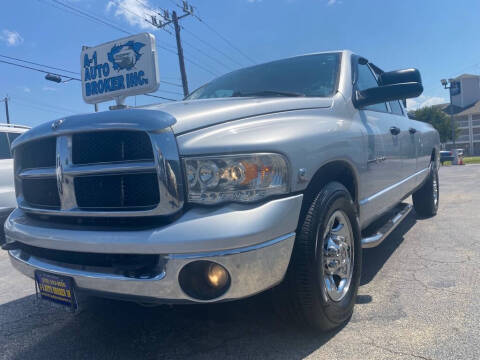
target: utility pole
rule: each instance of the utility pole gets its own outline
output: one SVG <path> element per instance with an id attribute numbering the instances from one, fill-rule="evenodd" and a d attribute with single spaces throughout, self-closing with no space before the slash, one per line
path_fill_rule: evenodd
<path id="1" fill-rule="evenodd" d="M 441 84 L 442 84 L 444 88 L 449 90 L 450 100 L 450 115 L 451 119 L 452 137 L 452 153 L 454 157 L 452 164 L 457 165 L 458 163 L 458 157 L 456 147 L 455 136 L 456 138 L 455 129 L 455 119 L 453 111 L 452 94 L 453 91 L 456 91 L 455 95 L 458 95 L 460 90 L 459 91 L 458 83 L 454 80 L 456 79 L 441 79 Z"/>
<path id="2" fill-rule="evenodd" d="M 1 101 L 5 103 L 5 108 L 7 124 L 10 124 L 9 112 L 8 105 L 8 96 L 9 95 L 5 96 L 5 98 L 1 100 Z"/>
<path id="3" fill-rule="evenodd" d="M 175 29 L 177 48 L 180 70 L 181 74 L 184 97 L 188 96 L 189 91 L 184 61 L 183 49 L 181 43 L 180 32 L 180 28 L 176 11 L 173 11 L 172 15 Z"/>
<path id="4" fill-rule="evenodd" d="M 185 13 L 180 16 L 177 15 L 176 11 L 172 11 L 172 16 L 171 19 L 168 10 L 164 10 L 162 15 L 159 13 L 162 19 L 157 19 L 157 17 L 152 15 L 151 17 L 151 21 L 145 20 L 157 28 L 163 28 L 173 23 L 175 30 L 176 42 L 177 46 L 177 50 L 179 61 L 180 71 L 182 80 L 183 92 L 185 97 L 189 94 L 187 78 L 184 60 L 183 49 L 181 44 L 179 20 L 190 15 L 193 15 L 193 7 L 186 2 L 188 1 L 183 1 L 183 12 Z"/>

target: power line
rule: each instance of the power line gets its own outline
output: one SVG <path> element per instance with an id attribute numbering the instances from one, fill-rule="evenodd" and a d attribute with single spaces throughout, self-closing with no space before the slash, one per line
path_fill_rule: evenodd
<path id="1" fill-rule="evenodd" d="M 70 76 L 67 76 L 62 74 L 54 73 L 40 69 L 20 64 L 18 64 L 10 62 L 4 60 L 0 60 L 1 63 L 3 63 L 11 65 L 28 69 L 36 71 L 47 74 L 57 75 L 58 76 L 63 77 L 74 80 L 81 81 L 79 78 L 75 78 Z"/>
<path id="2" fill-rule="evenodd" d="M 49 71 L 44 71 L 46 70 L 31 67 L 2 60 L 0 60 L 1 63 L 3 63 L 24 68 L 31 70 L 37 71 L 42 73 L 55 75 L 73 80 L 81 81 L 81 79 L 64 75 L 63 74 L 53 73 Z M 0 57 L 10 58 L 15 60 L 33 64 L 47 68 L 51 68 L 78 75 L 79 74 L 69 70 L 54 67 L 33 62 L 26 61 L 18 58 L 8 57 L 9 56 L 0 55 Z M 167 84 L 172 86 L 181 87 L 181 85 L 172 82 L 160 80 L 160 84 L 161 83 Z M 168 92 L 181 95 L 182 94 L 164 90 Z"/>
<path id="3" fill-rule="evenodd" d="M 58 113 L 64 115 L 65 113 L 69 113 L 73 114 L 76 112 L 69 110 L 60 110 L 54 107 L 32 103 L 30 101 L 14 99 L 10 99 L 11 102 L 20 104 L 21 105 L 26 107 L 30 107 L 34 109 L 39 110 Z"/>
<path id="4" fill-rule="evenodd" d="M 160 80 L 161 83 L 163 83 L 174 86 L 179 87 L 180 87 L 181 89 L 182 85 L 167 81 L 163 80 Z"/>
<path id="5" fill-rule="evenodd" d="M 48 104 L 50 103 L 45 103 L 41 101 L 36 100 L 38 99 L 33 100 L 29 97 L 21 96 L 17 93 L 13 93 L 14 97 L 14 98 L 19 99 L 38 106 L 43 106 L 47 108 L 53 108 L 61 111 L 73 113 L 78 113 L 79 111 L 75 109 L 62 107 L 63 106 L 54 105 Z"/>
<path id="6" fill-rule="evenodd" d="M 176 36 L 162 26 L 161 27 L 157 26 L 152 22 L 149 21 L 142 15 L 130 10 L 122 5 L 117 1 L 115 1 L 115 4 L 129 13 L 140 18 L 155 27 L 163 30 L 173 37 Z M 198 52 L 214 61 L 223 66 L 229 69 L 229 67 L 219 60 L 210 55 L 187 41 L 183 40 L 183 42 L 190 46 Z M 163 17 L 163 15 L 157 12 L 146 7 L 144 3 L 138 0 L 135 0 L 143 5 L 145 9 L 149 10 Z M 208 69 L 201 66 L 200 67 L 204 70 L 210 73 L 215 76 L 218 76 L 218 73 L 215 73 Z M 170 51 L 178 55 L 178 53 L 173 50 Z M 194 64 L 195 63 L 185 58 L 188 61 Z M 198 64 L 195 65 L 199 66 Z"/>
<path id="7" fill-rule="evenodd" d="M 149 94 L 142 94 L 142 95 L 150 97 L 158 98 L 171 101 L 178 101 L 175 99 L 173 99 L 160 96 Z"/>
<path id="8" fill-rule="evenodd" d="M 232 42 L 206 22 L 197 15 L 195 13 L 193 16 L 223 40 L 239 53 L 254 64 L 257 62 L 254 60 L 249 56 L 232 43 Z"/>
<path id="9" fill-rule="evenodd" d="M 157 91 L 166 93 L 176 95 L 183 95 L 182 93 L 174 91 L 161 89 L 158 89 Z"/>
<path id="10" fill-rule="evenodd" d="M 0 60 L 0 63 L 3 63 L 16 66 L 27 69 L 36 71 L 47 74 L 51 74 L 56 75 L 61 77 L 65 77 L 70 79 L 73 80 L 81 81 L 80 79 L 67 76 L 60 74 L 50 72 L 35 68 L 19 64 L 17 64 L 10 62 L 2 60 Z M 148 94 L 141 94 L 141 95 L 159 98 L 162 99 L 171 101 L 175 101 L 177 100 L 169 98 L 158 96 L 156 96 Z M 182 95 L 179 93 L 174 93 L 177 94 Z M 168 92 L 170 91 L 166 91 L 164 92 Z"/>
<path id="11" fill-rule="evenodd" d="M 25 60 L 0 54 L 0 57 L 6 58 L 12 60 L 14 60 L 30 64 L 43 67 L 61 71 L 77 75 L 79 73 L 68 70 L 60 68 L 50 66 L 37 63 Z"/>
<path id="12" fill-rule="evenodd" d="M 21 101 L 25 101 L 30 104 L 38 106 L 42 106 L 49 109 L 55 109 L 59 111 L 68 112 L 74 114 L 80 112 L 73 109 L 68 109 L 57 105 L 53 105 L 36 100 L 33 100 L 26 97 L 20 96 L 18 94 L 14 94 L 14 98 L 18 100 L 19 98 Z"/>
<path id="13" fill-rule="evenodd" d="M 106 21 L 92 14 L 72 6 L 57 0 L 50 0 L 60 5 L 73 11 L 88 17 L 94 20 L 103 24 L 111 27 L 126 34 L 130 34 L 131 36 L 131 33 L 127 31 L 112 23 Z"/>
<path id="14" fill-rule="evenodd" d="M 231 70 L 231 68 L 227 65 L 221 61 L 212 56 L 200 49 L 195 46 L 189 42 L 185 40 L 183 40 L 183 43 L 187 44 L 190 47 L 194 49 L 198 52 L 219 64 L 223 66 L 229 70 Z"/>
<path id="15" fill-rule="evenodd" d="M 230 70 L 230 67 L 221 61 L 200 49 L 191 43 L 184 40 L 182 41 L 194 49 L 198 52 Z M 207 42 L 201 39 L 191 32 L 187 30 L 184 26 L 180 27 L 202 42 L 206 44 L 210 47 L 214 49 L 221 54 L 234 61 L 233 59 Z M 165 16 L 154 9 L 148 6 L 144 2 L 140 0 L 135 0 L 142 5 L 144 9 L 148 10 L 160 16 L 165 20 Z M 132 14 L 140 17 L 149 23 L 158 28 L 155 24 L 151 22 L 146 19 L 141 15 L 129 10 L 118 3 L 116 4 Z M 166 30 L 163 25 L 160 29 L 164 30 L 173 37 L 175 36 L 170 31 Z M 173 24 L 169 24 L 171 28 Z M 167 10 L 161 9 L 165 12 Z"/>
<path id="16" fill-rule="evenodd" d="M 191 15 L 193 16 L 203 24 L 211 31 L 213 32 L 223 40 L 231 47 L 247 59 L 253 63 L 258 63 L 254 60 L 248 55 L 236 46 L 227 38 L 210 25 L 197 15 L 192 12 Z M 183 9 L 183 7 L 173 0 L 170 0 L 171 3 L 180 8 Z"/>
<path id="17" fill-rule="evenodd" d="M 65 10 L 70 9 L 69 13 L 75 12 L 75 15 L 80 16 L 92 21 L 106 25 L 128 35 L 132 35 L 133 33 L 127 31 L 121 28 L 113 23 L 106 21 L 94 15 L 57 0 L 50 0 L 66 8 L 60 10 Z M 185 59 L 190 63 L 207 72 L 214 76 L 219 76 L 207 68 L 190 59 Z M 170 49 L 160 44 L 159 47 L 172 54 L 179 55 L 176 51 Z M 51 3 L 45 3 L 53 7 L 60 8 Z M 157 42 L 159 44 L 158 39 Z"/>
<path id="18" fill-rule="evenodd" d="M 209 47 L 216 51 L 233 62 L 237 65 L 241 67 L 244 65 L 240 63 L 235 59 L 219 49 L 212 45 L 208 42 L 202 39 L 193 32 L 182 26 L 183 31 L 184 30 L 199 41 L 203 43 Z"/>
<path id="19" fill-rule="evenodd" d="M 145 21 L 153 26 L 155 26 L 152 22 L 148 21 L 145 17 L 135 12 L 134 12 L 127 8 L 122 5 L 121 4 L 119 1 L 114 1 L 115 4 L 119 7 L 132 14 L 141 18 Z M 171 35 L 173 35 L 171 32 L 164 28 L 161 29 L 163 30 Z M 156 11 L 155 14 L 158 14 Z M 145 9 L 145 6 L 144 7 Z"/>

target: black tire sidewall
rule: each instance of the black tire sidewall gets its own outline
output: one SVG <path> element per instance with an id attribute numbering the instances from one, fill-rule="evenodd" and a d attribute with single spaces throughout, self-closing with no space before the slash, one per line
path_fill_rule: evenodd
<path id="1" fill-rule="evenodd" d="M 327 206 L 322 206 L 320 210 L 323 214 L 319 217 L 321 220 L 317 225 L 317 242 L 316 264 L 317 268 L 315 281 L 317 285 L 318 296 L 316 298 L 326 317 L 334 324 L 340 324 L 347 320 L 351 315 L 355 302 L 360 279 L 361 265 L 361 246 L 360 235 L 358 229 L 358 223 L 354 206 L 347 190 L 342 191 L 336 191 L 327 201 Z M 325 240 L 323 236 L 326 224 L 331 215 L 338 210 L 342 210 L 348 217 L 352 230 L 354 251 L 353 252 L 353 260 L 354 264 L 351 282 L 348 292 L 341 300 L 337 302 L 330 299 L 325 289 L 323 277 L 324 265 L 323 260 L 323 251 L 325 244 Z"/>
<path id="2" fill-rule="evenodd" d="M 291 295 L 297 300 L 293 302 L 293 308 L 297 308 L 302 314 L 303 321 L 312 328 L 324 330 L 329 330 L 341 326 L 351 317 L 360 280 L 362 255 L 360 231 L 355 206 L 347 189 L 341 184 L 337 182 L 330 182 L 320 190 L 311 204 L 306 214 L 301 221 L 299 229 L 289 276 L 289 291 L 295 291 Z M 354 266 L 349 291 L 341 301 L 335 302 L 329 298 L 323 284 L 323 248 L 324 242 L 323 235 L 327 221 L 336 210 L 342 210 L 347 216 L 351 224 L 354 248 Z"/>
<path id="3" fill-rule="evenodd" d="M 438 168 L 434 167 L 432 167 L 433 171 L 432 176 L 433 176 L 432 181 L 432 189 L 433 187 L 433 179 L 435 179 L 437 184 L 437 201 L 435 205 L 435 200 L 433 204 L 434 209 L 434 213 L 436 214 L 438 210 L 440 199 L 440 186 L 438 172 Z M 433 199 L 433 192 L 432 194 L 432 201 Z M 435 191 L 435 189 L 432 190 Z"/>
<path id="4" fill-rule="evenodd" d="M 415 210 L 417 214 L 421 217 L 428 217 L 435 216 L 438 210 L 440 199 L 440 186 L 438 172 L 438 168 L 432 162 L 429 172 L 429 174 L 423 185 L 419 189 L 414 192 L 412 197 Z M 435 190 L 433 184 L 435 178 L 437 182 L 437 203 L 435 203 L 434 198 L 434 192 Z"/>

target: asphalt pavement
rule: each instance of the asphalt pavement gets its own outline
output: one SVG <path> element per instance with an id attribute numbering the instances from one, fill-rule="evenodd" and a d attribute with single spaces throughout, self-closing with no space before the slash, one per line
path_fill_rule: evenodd
<path id="1" fill-rule="evenodd" d="M 213 305 L 166 306 L 147 308 L 136 304 L 103 299 L 89 298 L 83 302 L 81 312 L 73 315 L 55 306 L 35 300 L 34 282 L 13 270 L 4 251 L 0 251 L 0 359 L 180 359 L 385 359 L 480 359 L 480 165 L 442 167 L 440 171 L 440 210 L 435 218 L 419 219 L 413 211 L 393 233 L 378 247 L 364 251 L 364 267 L 354 315 L 346 326 L 333 333 L 321 334 L 306 333 L 279 321 L 273 312 L 268 294 L 240 301 Z"/>

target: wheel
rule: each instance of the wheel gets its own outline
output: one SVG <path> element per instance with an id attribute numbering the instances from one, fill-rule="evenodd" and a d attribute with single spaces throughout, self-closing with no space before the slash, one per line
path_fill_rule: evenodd
<path id="1" fill-rule="evenodd" d="M 430 167 L 430 171 L 427 179 L 423 185 L 417 190 L 412 194 L 413 203 L 416 213 L 422 217 L 430 217 L 435 216 L 438 210 L 439 200 L 439 187 L 438 168 L 436 167 L 434 162 L 432 162 Z"/>
<path id="2" fill-rule="evenodd" d="M 311 328 L 324 331 L 333 329 L 342 325 L 351 317 L 359 284 L 361 271 L 361 244 L 359 228 L 355 206 L 347 189 L 341 184 L 337 182 L 331 182 L 322 188 L 315 197 L 307 212 L 300 222 L 290 264 L 284 282 L 273 292 L 277 307 L 284 319 L 292 320 L 298 324 Z"/>

